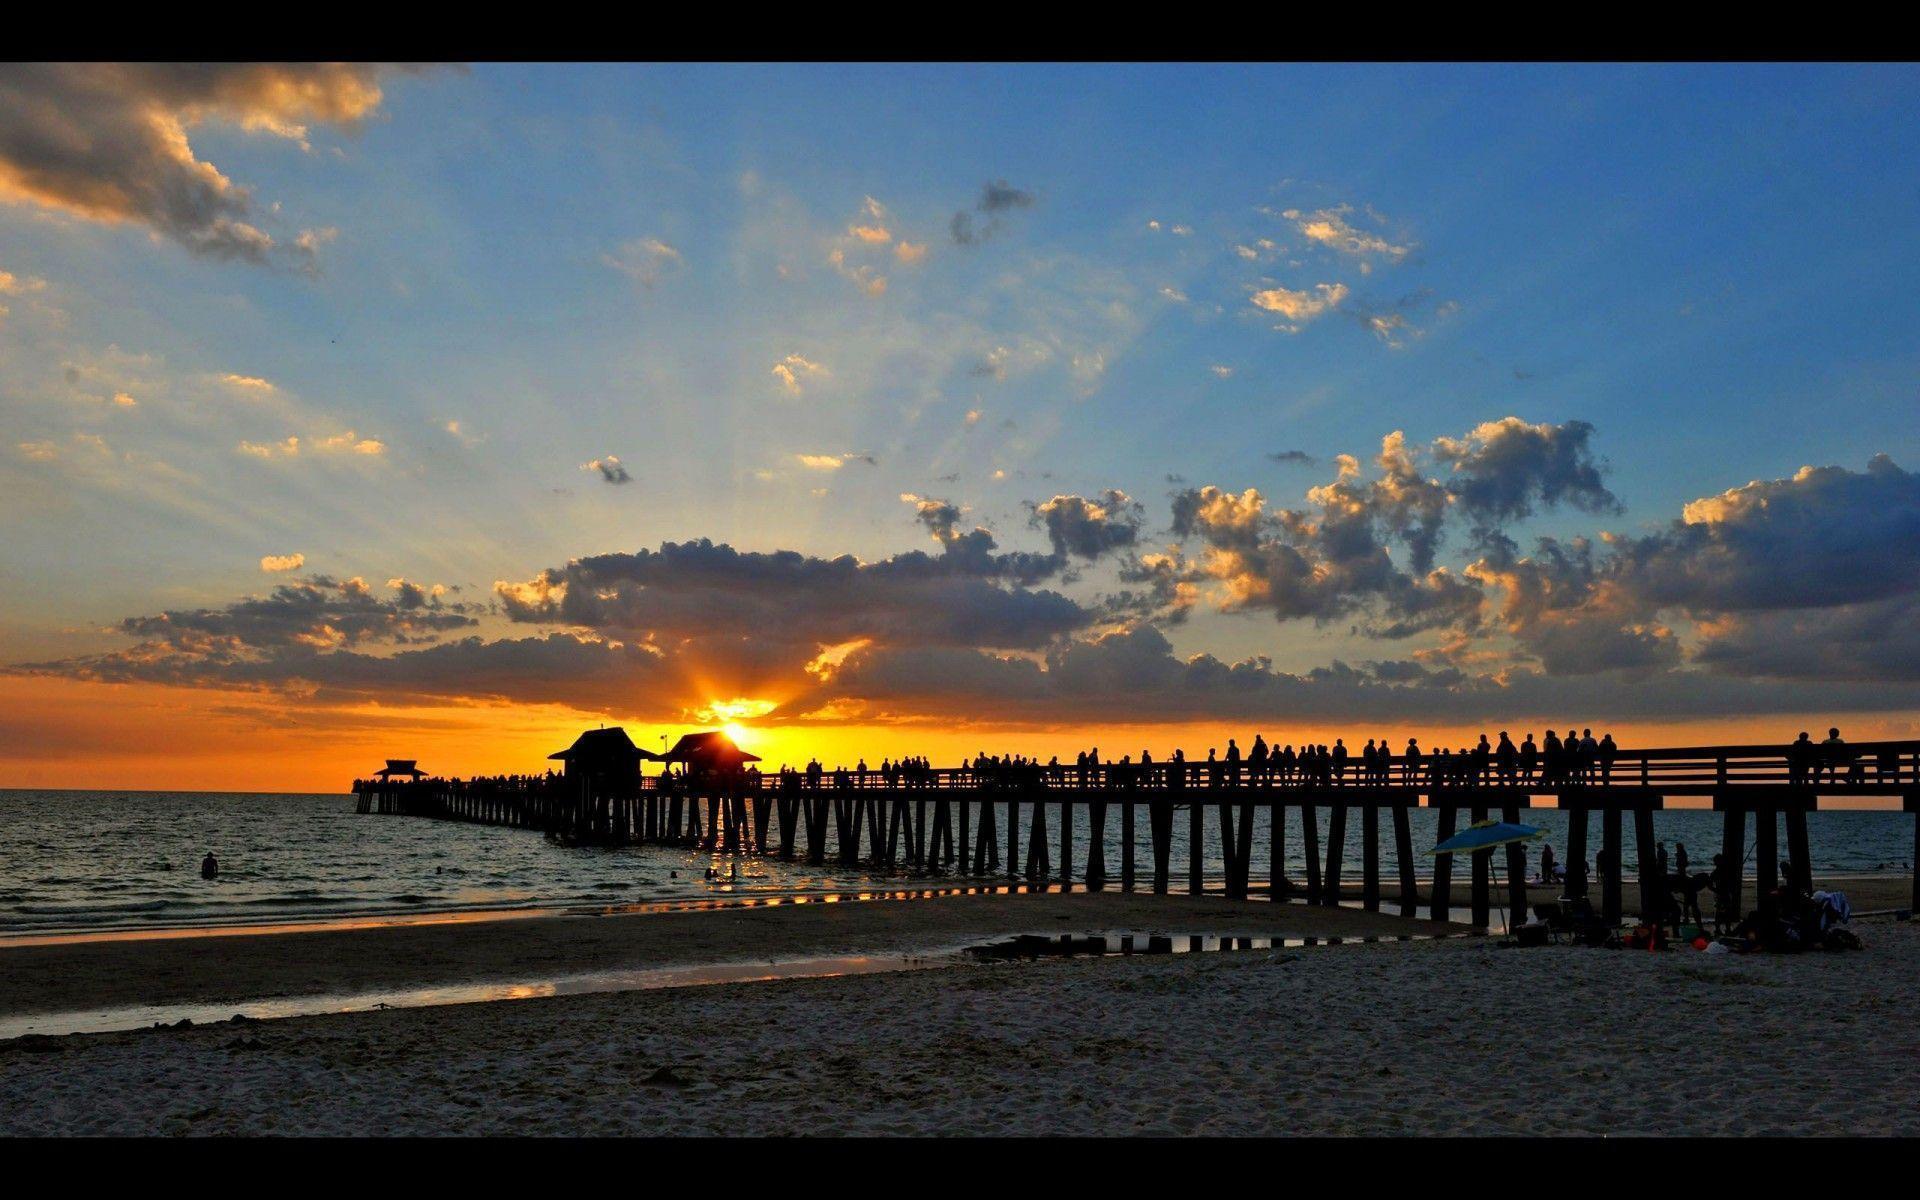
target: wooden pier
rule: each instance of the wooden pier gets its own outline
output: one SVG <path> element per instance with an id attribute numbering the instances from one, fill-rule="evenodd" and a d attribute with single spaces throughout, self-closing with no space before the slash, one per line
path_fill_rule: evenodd
<path id="1" fill-rule="evenodd" d="M 1750 813 L 1759 903 L 1778 883 L 1777 824 L 1784 817 L 1790 880 L 1805 890 L 1812 879 L 1805 815 L 1832 801 L 1896 800 L 1915 817 L 1915 864 L 1920 867 L 1920 741 L 1851 744 L 1844 760 L 1796 758 L 1787 745 L 1621 750 L 1610 763 L 1553 779 L 1459 756 L 1410 762 L 1400 757 L 1314 774 L 1217 763 L 1031 766 L 765 775 L 739 771 L 634 778 L 609 785 L 602 776 L 449 780 L 423 777 L 412 765 L 356 784 L 357 809 L 536 830 L 572 840 L 617 845 L 655 844 L 887 871 L 1009 877 L 1033 882 L 1166 893 L 1183 874 L 1186 892 L 1202 894 L 1209 822 L 1221 849 L 1226 897 L 1295 894 L 1310 903 L 1339 903 L 1350 819 L 1358 814 L 1362 906 L 1415 915 L 1418 908 L 1409 812 L 1423 806 L 1436 809 L 1440 839 L 1489 816 L 1511 821 L 1547 799 L 1570 814 L 1566 895 L 1587 896 L 1587 817 L 1599 813 L 1605 873 L 1598 910 L 1611 922 L 1622 918 L 1623 828 L 1630 817 L 1639 869 L 1640 916 L 1656 920 L 1666 903 L 1656 884 L 1654 816 L 1673 797 L 1707 797 L 1724 816 L 1721 852 L 1728 863 L 1745 863 Z M 1432 921 L 1448 920 L 1460 868 L 1474 926 L 1487 927 L 1493 905 L 1491 852 L 1462 863 L 1436 858 L 1426 906 Z M 1526 851 L 1516 844 L 1505 849 L 1506 904 L 1516 913 L 1526 912 Z M 1266 812 L 1268 878 L 1250 879 L 1257 811 Z M 1298 830 L 1306 878 L 1289 881 L 1282 875 L 1290 831 Z M 1185 872 L 1176 872 L 1172 852 L 1176 814 L 1188 818 Z M 1718 903 L 1721 917 L 1741 915 L 1740 871 Z M 1107 879 L 1108 831 L 1118 824 L 1118 881 Z M 1381 879 L 1381 844 L 1392 837 L 1398 879 Z M 1136 862 L 1136 828 L 1144 814 L 1150 861 Z M 1076 846 L 1077 817 L 1085 816 L 1085 854 Z M 1329 815 L 1324 844 L 1318 823 L 1322 809 Z M 1920 911 L 1919 870 L 1912 905 Z"/>

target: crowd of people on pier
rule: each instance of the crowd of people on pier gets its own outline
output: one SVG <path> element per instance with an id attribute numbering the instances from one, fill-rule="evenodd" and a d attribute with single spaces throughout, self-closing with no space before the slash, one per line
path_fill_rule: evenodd
<path id="1" fill-rule="evenodd" d="M 1550 728 L 1537 744 L 1531 731 L 1518 743 L 1503 729 L 1496 741 L 1481 733 L 1476 745 L 1423 751 L 1417 738 L 1409 738 L 1396 756 L 1387 737 L 1371 738 L 1355 753 L 1338 737 L 1333 743 L 1273 744 L 1258 733 L 1244 753 L 1236 738 L 1229 738 L 1224 751 L 1210 747 L 1204 760 L 1189 760 L 1182 748 L 1157 762 L 1149 749 L 1104 761 L 1097 746 L 1078 752 L 1070 764 L 1055 756 L 1044 761 L 1022 754 L 990 755 L 982 751 L 963 761 L 953 773 L 955 785 L 976 787 L 1055 786 L 1132 788 L 1342 786 L 1467 787 L 1508 786 L 1553 789 L 1590 783 L 1609 784 L 1619 749 L 1610 732 L 1596 739 L 1589 727 L 1576 734 L 1570 727 L 1564 739 Z M 782 790 L 803 790 L 935 786 L 938 774 L 925 757 L 885 759 L 874 769 L 862 758 L 855 767 L 826 769 L 816 758 L 799 769 L 781 766 L 777 778 Z"/>

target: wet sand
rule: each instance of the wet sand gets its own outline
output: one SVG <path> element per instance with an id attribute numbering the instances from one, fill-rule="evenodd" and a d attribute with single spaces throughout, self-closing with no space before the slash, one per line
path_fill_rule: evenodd
<path id="1" fill-rule="evenodd" d="M 1106 930 L 1348 937 L 1457 928 L 1344 909 L 1109 892 L 1096 894 L 988 895 L 796 904 L 597 916 L 558 915 L 258 933 L 0 946 L 0 1017 L 130 1006 L 199 1005 L 505 981 L 532 981 L 590 973 L 695 964 L 769 961 L 806 956 L 917 953 L 1017 934 Z"/>
<path id="2" fill-rule="evenodd" d="M 1180 956 L 968 965 L 912 973 L 570 997 L 0 1043 L 0 1133 L 229 1134 L 1143 1134 L 1920 1134 L 1920 1020 L 1911 993 L 1920 965 L 1920 927 L 1884 921 L 1860 923 L 1865 952 L 1772 957 L 1641 953 L 1571 948 L 1507 949 L 1486 938 Z"/>

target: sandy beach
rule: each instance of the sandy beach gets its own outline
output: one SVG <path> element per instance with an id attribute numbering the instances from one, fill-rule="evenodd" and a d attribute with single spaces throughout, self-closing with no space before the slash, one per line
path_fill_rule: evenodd
<path id="1" fill-rule="evenodd" d="M 1920 958 L 1920 926 L 1883 920 L 1860 923 L 1865 953 L 1782 957 L 1506 948 L 1480 937 L 1150 957 L 971 963 L 902 973 L 547 998 L 0 1042 L 0 1132 L 11 1134 L 444 1133 L 1088 1134 L 1281 1133 L 1918 1133 L 1920 1122 L 1920 1021 L 1908 999 Z M 1011 932 L 1125 927 L 1354 936 L 1416 929 L 1394 918 L 1340 910 L 1114 895 L 989 897 L 603 918 L 557 918 L 382 930 L 18 948 L 4 953 L 5 1009 L 92 996 L 209 995 L 208 988 L 380 981 L 551 969 L 741 952 L 868 951 Z"/>
<path id="2" fill-rule="evenodd" d="M 712 963 L 765 962 L 805 956 L 880 955 L 937 951 L 1022 933 L 1075 933 L 1117 929 L 1290 937 L 1383 935 L 1404 932 L 1459 931 L 1461 927 L 1407 922 L 1385 914 L 1207 897 L 1108 894 L 952 895 L 926 899 L 825 902 L 597 916 L 552 915 L 187 938 L 143 936 L 46 944 L 0 944 L 0 1017 L 127 1005 L 212 1004 L 319 994 L 348 995 L 397 988 L 548 979 L 585 973 Z"/>

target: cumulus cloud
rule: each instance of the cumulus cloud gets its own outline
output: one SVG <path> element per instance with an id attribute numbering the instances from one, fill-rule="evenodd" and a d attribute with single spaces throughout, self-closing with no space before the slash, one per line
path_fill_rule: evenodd
<path id="1" fill-rule="evenodd" d="M 0 201 L 31 203 L 94 221 L 138 224 L 206 257 L 264 264 L 282 251 L 304 266 L 328 235 L 312 229 L 284 245 L 265 229 L 253 192 L 196 155 L 188 134 L 203 123 L 220 123 L 306 145 L 311 125 L 353 129 L 379 110 L 387 68 L 368 64 L 307 64 L 15 63 L 0 73 Z"/>
<path id="2" fill-rule="evenodd" d="M 632 477 L 617 456 L 609 455 L 589 461 L 579 467 L 583 471 L 597 472 L 606 484 L 621 485 L 632 482 Z"/>
<path id="3" fill-rule="evenodd" d="M 771 368 L 771 373 L 785 394 L 796 397 L 803 394 L 805 382 L 829 373 L 824 365 L 811 361 L 796 352 L 787 356 Z"/>
<path id="4" fill-rule="evenodd" d="M 1342 205 L 1310 211 L 1289 208 L 1281 214 L 1310 243 L 1362 261 L 1363 265 L 1376 260 L 1397 263 L 1404 260 L 1414 248 L 1410 242 L 1395 242 L 1378 231 L 1356 227 L 1352 220 L 1356 209 L 1351 205 Z M 1369 212 L 1368 216 L 1378 218 Z"/>
<path id="5" fill-rule="evenodd" d="M 303 552 L 289 555 L 264 555 L 259 562 L 260 569 L 264 572 L 275 573 L 297 570 L 306 564 Z"/>
<path id="6" fill-rule="evenodd" d="M 1296 290 L 1278 286 L 1255 291 L 1250 298 L 1255 307 L 1284 317 L 1284 323 L 1275 327 L 1287 332 L 1297 332 L 1304 324 L 1338 308 L 1349 295 L 1349 289 L 1344 283 L 1319 283 L 1308 289 Z"/>

